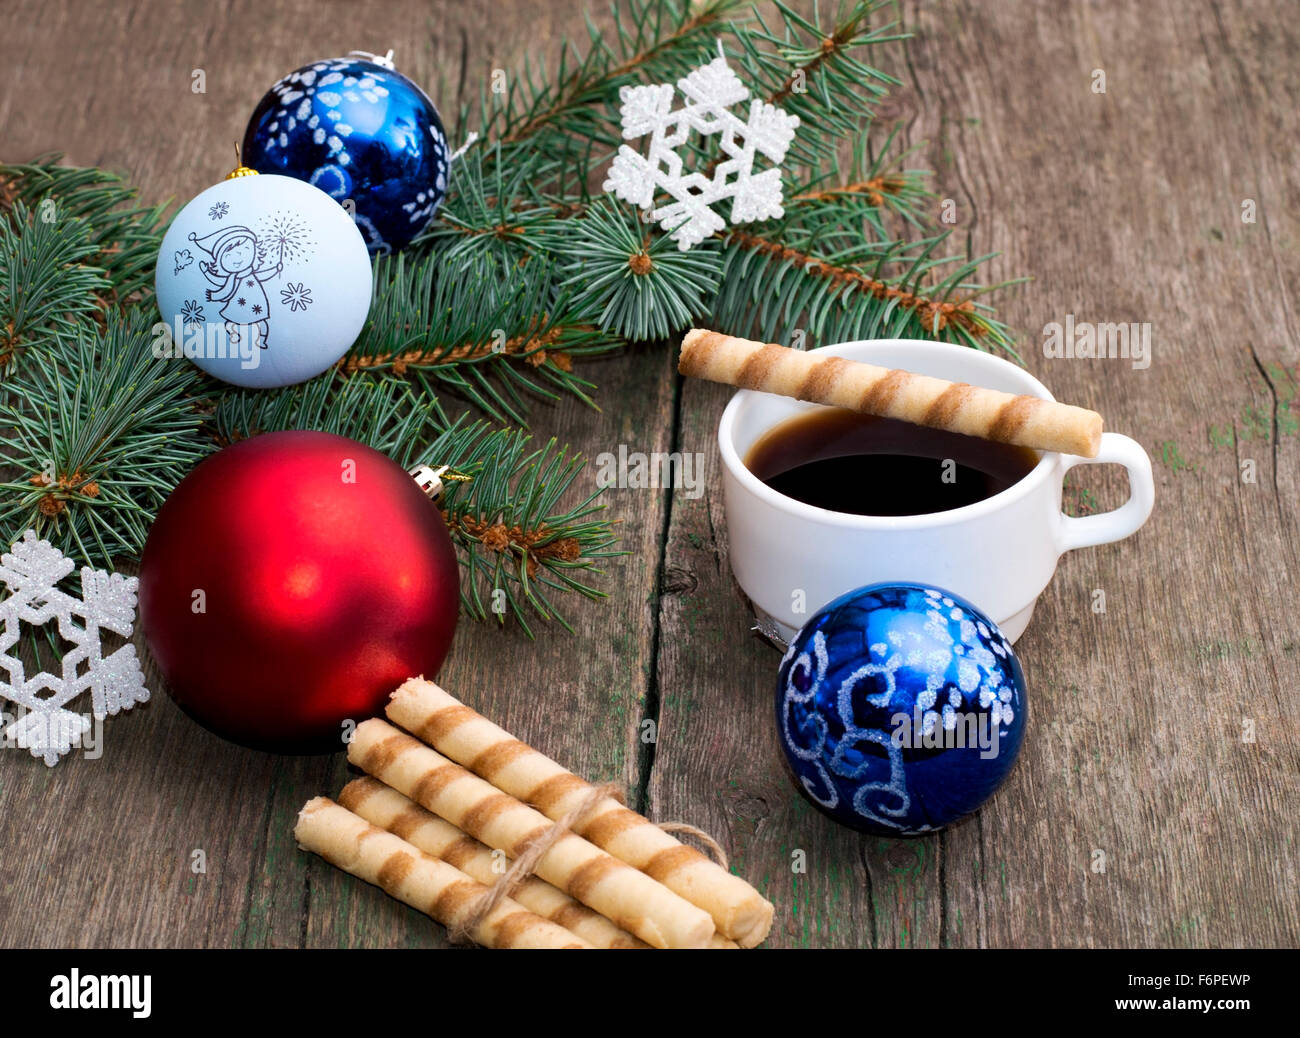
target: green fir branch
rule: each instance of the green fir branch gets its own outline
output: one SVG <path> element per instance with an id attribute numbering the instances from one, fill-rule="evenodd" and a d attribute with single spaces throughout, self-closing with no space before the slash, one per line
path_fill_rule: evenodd
<path id="1" fill-rule="evenodd" d="M 490 79 L 484 83 L 476 108 L 461 113 L 461 136 L 472 129 L 503 145 L 502 160 L 513 165 L 526 158 L 533 166 L 539 191 L 588 199 L 592 171 L 605 163 L 621 142 L 617 113 L 618 91 L 622 85 L 678 79 L 715 50 L 717 36 L 727 31 L 734 17 L 740 17 L 744 0 L 709 0 L 694 4 L 686 0 L 633 0 L 611 6 L 612 30 L 603 33 L 589 20 L 586 50 L 564 43 L 553 75 L 529 57 L 519 75 L 507 77 L 502 91 Z"/>
<path id="2" fill-rule="evenodd" d="M 188 470 L 213 448 L 211 439 L 200 432 L 203 419 L 193 397 L 207 381 L 193 365 L 183 360 L 165 361 L 153 358 L 151 316 L 138 309 L 123 315 L 109 311 L 104 333 L 56 337 L 26 354 L 0 396 L 0 442 L 4 442 L 6 479 L 0 483 L 0 528 L 11 543 L 30 527 L 80 564 L 111 566 L 116 556 L 138 557 L 158 507 Z"/>
<path id="3" fill-rule="evenodd" d="M 100 169 L 57 165 L 60 156 L 52 154 L 28 164 L 0 165 L 0 209 L 18 203 L 37 210 L 39 218 L 58 222 L 69 219 L 84 221 L 96 249 L 91 264 L 103 270 L 111 285 L 111 301 L 124 303 L 152 293 L 158 249 L 166 226 L 166 203 L 145 208 L 135 205 L 136 193 L 121 177 Z M 39 207 L 48 200 L 45 212 Z"/>
<path id="4" fill-rule="evenodd" d="M 602 490 L 597 487 L 571 504 L 566 496 L 585 467 L 585 460 L 557 446 L 554 438 L 541 448 L 533 447 L 531 437 L 522 430 L 491 430 L 482 422 L 452 427 L 426 447 L 428 459 L 474 476 L 469 482 L 450 483 L 440 503 L 463 565 L 462 602 L 467 613 L 478 620 L 493 615 L 503 622 L 507 611 L 514 615 L 530 638 L 535 634 L 527 619 L 532 613 L 573 630 L 553 601 L 555 593 L 574 593 L 594 600 L 608 594 L 591 584 L 591 577 L 601 575 L 600 561 L 626 553 L 614 549 L 617 542 L 612 521 L 602 517 L 606 506 L 597 502 Z"/>
<path id="5" fill-rule="evenodd" d="M 420 446 L 434 430 L 445 427 L 446 421 L 437 398 L 419 398 L 403 380 L 335 376 L 321 377 L 296 386 L 275 390 L 237 390 L 224 393 L 217 405 L 212 420 L 216 442 L 223 446 L 267 432 L 302 429 L 333 433 L 367 444 L 407 469 L 419 460 Z"/>
<path id="6" fill-rule="evenodd" d="M 906 160 L 921 149 L 921 144 L 896 154 L 893 145 L 898 133 L 896 129 L 890 132 L 873 157 L 870 153 L 870 136 L 864 132 L 854 142 L 852 160 L 845 165 L 838 157 L 825 171 L 814 177 L 794 185 L 786 202 L 784 219 L 773 226 L 783 229 L 795 229 L 806 223 L 815 228 L 814 235 L 866 233 L 877 239 L 893 238 L 887 217 L 898 217 L 910 228 L 923 233 L 927 225 L 925 210 L 937 196 L 926 185 L 929 173 L 923 170 L 903 168 Z"/>
<path id="7" fill-rule="evenodd" d="M 340 364 L 344 370 L 389 373 L 408 377 L 431 393 L 452 388 L 495 419 L 524 423 L 530 398 L 556 399 L 565 391 L 594 406 L 589 392 L 596 387 L 572 370 L 572 359 L 608 352 L 619 344 L 616 338 L 578 319 L 545 260 L 533 261 L 525 275 L 493 256 L 462 257 L 460 265 L 445 261 L 439 252 L 408 259 L 405 255 L 375 261 L 375 291 L 366 327 Z"/>
<path id="8" fill-rule="evenodd" d="M 98 251 L 87 222 L 75 218 L 47 219 L 37 213 L 50 214 L 49 208 L 30 211 L 22 200 L 14 202 L 9 219 L 0 219 L 0 368 L 11 363 L 20 347 L 51 339 L 65 339 L 89 328 L 100 311 L 101 294 L 112 287 L 103 270 L 89 264 Z"/>
<path id="9" fill-rule="evenodd" d="M 709 298 L 718 288 L 720 273 L 719 251 L 714 241 L 683 252 L 668 235 L 653 235 L 637 215 L 603 201 L 593 204 L 582 217 L 565 221 L 572 230 L 560 249 L 568 257 L 566 286 L 577 292 L 577 303 L 599 326 L 631 340 L 665 338 L 707 312 Z"/>
<path id="10" fill-rule="evenodd" d="M 740 74 L 756 95 L 800 118 L 802 128 L 790 150 L 788 164 L 816 169 L 832 163 L 842 142 L 854 140 L 871 125 L 875 107 L 900 80 L 864 61 L 864 49 L 908 38 L 893 21 L 873 26 L 873 16 L 894 6 L 891 0 L 859 0 L 841 4 L 829 24 L 823 23 L 816 6 L 811 17 L 805 17 L 783 3 L 774 3 L 775 18 L 756 9 L 752 25 L 735 25 L 731 42 L 739 53 Z"/>
<path id="11" fill-rule="evenodd" d="M 802 331 L 805 348 L 856 339 L 910 337 L 944 339 L 983 349 L 999 349 L 1014 355 L 1010 333 L 986 305 L 974 299 L 978 287 L 964 280 L 971 270 L 991 257 L 968 262 L 931 254 L 948 236 L 940 235 L 916 242 L 858 243 L 845 252 L 815 254 L 743 231 L 728 235 L 722 288 L 713 302 L 713 324 L 736 334 L 777 341 Z"/>
<path id="12" fill-rule="evenodd" d="M 471 149 L 458 162 L 451 192 L 440 212 L 440 217 L 419 239 L 420 245 L 427 242 L 437 247 L 444 263 L 453 264 L 487 255 L 511 265 L 547 248 L 548 234 L 564 210 L 537 192 L 536 169 L 531 162 L 509 165 L 501 160 L 502 145 L 498 143 Z"/>

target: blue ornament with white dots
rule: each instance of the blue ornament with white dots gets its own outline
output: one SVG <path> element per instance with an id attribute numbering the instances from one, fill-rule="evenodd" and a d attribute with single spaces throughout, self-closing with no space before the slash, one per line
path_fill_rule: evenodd
<path id="1" fill-rule="evenodd" d="M 878 584 L 852 591 L 819 610 L 792 640 L 780 666 L 775 705 L 779 742 L 801 791 L 816 807 L 845 826 L 884 836 L 914 836 L 937 831 L 978 809 L 1006 779 L 1020 751 L 1028 712 L 1022 669 L 1008 641 L 993 621 L 967 602 L 943 590 L 918 584 Z"/>
<path id="2" fill-rule="evenodd" d="M 354 52 L 347 57 L 313 62 L 285 76 L 264 96 L 249 121 L 242 146 L 243 163 L 259 172 L 281 174 L 309 182 L 349 208 L 372 256 L 402 249 L 429 225 L 447 191 L 450 157 L 444 130 L 435 105 L 417 85 L 394 69 L 390 58 Z"/>

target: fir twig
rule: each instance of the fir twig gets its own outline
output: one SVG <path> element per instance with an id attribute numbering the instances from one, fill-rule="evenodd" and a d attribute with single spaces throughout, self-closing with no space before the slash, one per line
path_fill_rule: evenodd
<path id="1" fill-rule="evenodd" d="M 367 325 L 340 365 L 347 371 L 389 372 L 408 377 L 432 394 L 451 387 L 496 419 L 524 422 L 528 397 L 556 399 L 562 390 L 594 405 L 589 394 L 595 387 L 573 370 L 573 358 L 608 352 L 619 341 L 576 315 L 552 273 L 541 261 L 532 266 L 528 277 L 515 276 L 494 256 L 463 257 L 460 266 L 435 253 L 409 260 L 404 255 L 376 262 L 374 295 Z"/>
<path id="2" fill-rule="evenodd" d="M 920 336 L 961 338 L 978 347 L 984 340 L 1005 345 L 1009 337 L 1004 325 L 992 318 L 990 309 L 974 301 L 974 288 L 963 279 L 975 263 L 964 264 L 927 293 L 921 286 L 921 278 L 952 260 L 933 260 L 927 254 L 943 237 L 923 243 L 924 251 L 912 254 L 907 273 L 892 279 L 879 275 L 883 265 L 906 262 L 909 254 L 892 247 L 880 253 L 873 273 L 824 260 L 772 240 L 739 231 L 728 236 L 726 287 L 743 286 L 738 292 L 724 291 L 717 299 L 714 320 L 721 326 L 741 329 L 767 339 L 777 336 L 781 327 L 814 326 L 823 339 L 810 345 L 863 338 Z M 784 293 L 764 290 L 783 280 L 794 284 Z M 743 269 L 745 277 L 734 276 L 737 268 Z"/>
<path id="3" fill-rule="evenodd" d="M 568 43 L 563 46 L 553 76 L 527 59 L 521 75 L 507 77 L 504 91 L 495 92 L 496 84 L 481 94 L 477 108 L 478 131 L 486 138 L 499 140 L 505 147 L 502 158 L 509 163 L 531 162 L 539 191 L 588 197 L 591 170 L 605 162 L 619 144 L 620 136 L 613 113 L 620 86 L 639 80 L 677 79 L 713 47 L 716 39 L 738 15 L 744 0 L 706 0 L 695 5 L 684 0 L 632 0 L 611 7 L 612 30 L 604 34 L 588 19 L 588 44 L 584 53 Z M 471 114 L 462 112 L 461 126 L 467 130 Z"/>
<path id="4" fill-rule="evenodd" d="M 665 337 L 707 311 L 707 300 L 718 287 L 718 258 L 712 242 L 683 253 L 668 235 L 651 235 L 635 214 L 629 216 L 606 201 L 592 205 L 581 219 L 570 219 L 573 231 L 562 247 L 568 258 L 566 285 L 577 293 L 576 305 L 592 315 L 597 324 L 633 341 Z"/>
<path id="5" fill-rule="evenodd" d="M 196 368 L 185 360 L 159 361 L 152 356 L 150 318 L 138 310 L 125 315 L 109 312 L 103 336 L 58 337 L 26 353 L 0 400 L 0 438 L 8 447 L 4 463 L 11 476 L 0 484 L 0 524 L 10 543 L 31 527 L 80 563 L 110 567 L 115 556 L 137 557 L 157 509 L 181 477 L 213 447 L 209 439 L 199 433 L 202 417 L 191 397 L 205 381 Z"/>
<path id="6" fill-rule="evenodd" d="M 10 220 L 0 219 L 0 369 L 10 363 L 21 346 L 48 337 L 65 338 L 87 329 L 100 308 L 100 294 L 112 287 L 103 270 L 92 266 L 89 261 L 98 251 L 87 222 L 69 217 L 62 219 L 40 217 L 20 200 L 14 202 Z"/>
<path id="7" fill-rule="evenodd" d="M 561 502 L 584 468 L 584 460 L 551 442 L 535 449 L 528 434 L 520 430 L 489 430 L 483 423 L 451 428 L 426 448 L 427 457 L 473 475 L 471 482 L 450 484 L 440 504 L 463 564 L 462 601 L 467 613 L 479 619 L 493 614 L 503 621 L 507 611 L 514 615 L 530 638 L 534 634 L 527 618 L 531 612 L 573 630 L 552 600 L 553 592 L 573 592 L 588 598 L 604 598 L 607 594 L 589 583 L 591 575 L 600 575 L 599 560 L 626 553 L 614 549 L 616 539 L 611 521 L 600 516 L 606 506 L 597 503 L 600 488 L 568 505 Z"/>
<path id="8" fill-rule="evenodd" d="M 214 438 L 220 447 L 266 432 L 299 429 L 329 432 L 365 443 L 408 469 L 418 459 L 419 445 L 436 429 L 447 425 L 437 398 L 419 399 L 405 383 L 395 380 L 325 376 L 297 386 L 275 391 L 253 390 L 229 391 L 223 395 L 213 414 Z"/>
<path id="9" fill-rule="evenodd" d="M 124 303 L 144 296 L 152 292 L 155 263 L 165 224 L 166 203 L 146 208 L 135 205 L 136 191 L 117 175 L 98 169 L 57 165 L 60 155 L 49 155 L 28 164 L 0 165 L 0 210 L 19 203 L 36 210 L 39 218 L 57 223 L 67 219 L 83 221 L 96 248 L 90 264 L 103 270 L 110 283 L 109 302 Z"/>

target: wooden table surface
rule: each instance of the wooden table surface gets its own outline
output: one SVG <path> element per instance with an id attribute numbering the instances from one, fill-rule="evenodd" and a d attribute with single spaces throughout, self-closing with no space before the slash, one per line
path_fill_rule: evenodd
<path id="1" fill-rule="evenodd" d="M 613 449 L 704 452 L 708 482 L 704 496 L 632 489 L 609 492 L 630 555 L 610 568 L 608 603 L 574 603 L 577 636 L 548 629 L 532 644 L 516 630 L 464 624 L 441 683 L 517 734 L 593 780 L 620 780 L 651 818 L 685 820 L 717 834 L 742 873 L 777 904 L 773 946 L 1294 946 L 1300 937 L 1298 700 L 1300 645 L 1297 516 L 1300 198 L 1293 145 L 1300 134 L 1300 29 L 1281 3 L 905 2 L 900 15 L 915 39 L 876 60 L 904 81 L 885 108 L 957 210 L 956 250 L 1001 253 L 982 276 L 1035 279 L 996 300 L 1031 370 L 1061 398 L 1097 409 L 1151 452 L 1157 479 L 1156 513 L 1136 537 L 1065 556 L 1019 646 L 1032 704 L 1024 753 L 1006 787 L 970 821 L 932 838 L 904 841 L 864 837 L 833 825 L 799 798 L 781 768 L 770 715 L 777 653 L 749 634 L 748 606 L 730 574 L 714 430 L 728 391 L 678 379 L 669 348 L 641 347 L 589 365 L 603 413 L 570 402 L 534 413 L 534 428 L 590 455 Z M 311 795 L 336 793 L 348 776 L 343 756 L 286 758 L 239 749 L 201 730 L 178 711 L 151 672 L 152 702 L 108 722 L 102 759 L 71 757 L 52 770 L 20 750 L 0 754 L 0 946 L 444 946 L 441 927 L 294 847 L 294 814 Z M 251 107 L 279 75 L 313 58 L 394 47 L 401 66 L 449 109 L 496 67 L 517 68 L 529 47 L 554 56 L 561 34 L 583 32 L 579 6 L 564 2 L 245 0 L 170 3 L 7 0 L 0 9 L 0 160 L 21 162 L 48 150 L 128 173 L 148 200 L 189 197 L 224 174 Z M 1077 320 L 1150 323 L 1153 362 L 1143 371 L 1122 360 L 1046 359 L 1041 328 L 1072 313 Z M 1071 473 L 1066 496 L 1076 510 L 1113 507 L 1125 494 L 1122 473 L 1098 467 Z M 639 739 L 645 717 L 658 721 L 657 745 Z M 207 93 L 191 93 L 193 69 L 205 70 Z M 791 870 L 795 850 L 806 852 L 807 872 Z"/>

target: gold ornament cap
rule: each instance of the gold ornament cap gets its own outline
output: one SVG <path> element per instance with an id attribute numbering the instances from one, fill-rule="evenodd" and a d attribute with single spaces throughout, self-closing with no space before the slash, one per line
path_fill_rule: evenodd
<path id="1" fill-rule="evenodd" d="M 257 171 L 242 164 L 240 156 L 240 145 L 236 141 L 234 145 L 237 165 L 224 179 L 228 180 L 236 178 L 259 175 Z"/>

